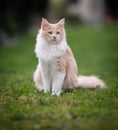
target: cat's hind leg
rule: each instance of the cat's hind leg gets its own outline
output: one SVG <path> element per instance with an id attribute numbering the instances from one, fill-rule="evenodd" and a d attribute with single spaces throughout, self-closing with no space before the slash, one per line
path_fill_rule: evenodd
<path id="1" fill-rule="evenodd" d="M 44 90 L 42 77 L 40 69 L 40 67 L 38 66 L 34 73 L 33 77 L 35 84 L 36 88 L 40 91 L 43 91 Z"/>

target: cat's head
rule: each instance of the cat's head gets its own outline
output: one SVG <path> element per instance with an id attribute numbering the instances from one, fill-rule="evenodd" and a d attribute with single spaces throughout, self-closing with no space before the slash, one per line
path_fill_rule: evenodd
<path id="1" fill-rule="evenodd" d="M 48 42 L 50 44 L 57 44 L 61 42 L 65 37 L 65 32 L 64 27 L 65 19 L 61 19 L 58 23 L 54 24 L 50 24 L 46 19 L 42 18 L 41 27 L 41 34 L 42 38 Z"/>

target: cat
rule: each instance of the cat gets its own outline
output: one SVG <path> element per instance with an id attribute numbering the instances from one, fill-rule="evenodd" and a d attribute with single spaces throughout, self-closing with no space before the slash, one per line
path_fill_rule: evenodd
<path id="1" fill-rule="evenodd" d="M 83 75 L 78 76 L 78 70 L 76 61 L 72 52 L 70 48 L 67 43 L 66 39 L 66 35 L 64 27 L 65 21 L 65 19 L 64 18 L 59 21 L 58 23 L 54 24 L 49 23 L 46 19 L 42 18 L 41 24 L 41 28 L 38 33 L 36 41 L 35 52 L 39 62 L 37 67 L 34 73 L 34 80 L 36 88 L 40 91 L 44 91 L 44 93 L 52 92 L 50 93 L 53 95 L 60 96 L 61 93 L 66 89 L 73 89 L 78 87 L 87 88 L 95 88 L 98 86 L 101 88 L 105 88 L 106 85 L 105 84 L 102 80 L 95 76 L 81 76 Z"/>

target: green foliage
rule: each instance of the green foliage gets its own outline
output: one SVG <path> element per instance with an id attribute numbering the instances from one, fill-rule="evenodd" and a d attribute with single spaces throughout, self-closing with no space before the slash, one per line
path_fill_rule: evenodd
<path id="1" fill-rule="evenodd" d="M 78 129 L 83 130 L 114 130 L 118 129 L 118 101 L 117 99 L 118 93 L 118 38 L 117 34 L 118 26 L 116 25 L 108 25 L 102 28 L 78 27 L 67 27 L 67 36 L 68 42 L 74 54 L 78 64 L 80 74 L 89 75 L 93 74 L 98 75 L 104 80 L 108 87 L 107 89 L 101 90 L 98 88 L 94 90 L 81 89 L 79 88 L 72 91 L 68 91 L 64 93 L 59 97 L 52 96 L 49 94 L 45 94 L 36 90 L 33 83 L 32 76 L 37 64 L 37 60 L 34 53 L 35 42 L 35 38 L 29 35 L 21 37 L 16 46 L 8 48 L 4 48 L 0 49 L 0 130 L 36 130 L 40 129 L 53 130 L 53 129 L 58 130 L 74 130 Z"/>

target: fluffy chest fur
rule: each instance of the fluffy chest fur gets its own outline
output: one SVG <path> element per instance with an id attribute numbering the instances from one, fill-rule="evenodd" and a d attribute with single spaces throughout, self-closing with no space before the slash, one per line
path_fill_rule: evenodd
<path id="1" fill-rule="evenodd" d="M 63 56 L 65 54 L 67 46 L 66 40 L 64 39 L 58 44 L 52 44 L 48 43 L 43 39 L 41 38 L 40 33 L 37 37 L 37 41 L 36 45 L 35 50 L 36 55 L 39 59 L 40 60 L 51 62 L 52 61 L 58 57 Z"/>

